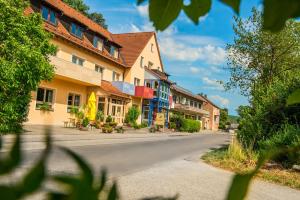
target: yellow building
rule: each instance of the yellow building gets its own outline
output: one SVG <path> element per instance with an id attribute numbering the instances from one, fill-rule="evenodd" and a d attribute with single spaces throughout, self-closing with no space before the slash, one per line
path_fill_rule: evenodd
<path id="1" fill-rule="evenodd" d="M 144 79 L 145 67 L 152 69 L 156 69 L 163 70 L 156 37 L 155 32 L 120 34 L 113 34 L 63 2 L 59 0 L 31 0 L 31 5 L 25 12 L 26 15 L 34 12 L 40 12 L 44 21 L 44 26 L 47 31 L 51 32 L 54 36 L 51 42 L 57 46 L 58 50 L 55 56 L 50 57 L 51 62 L 55 68 L 55 78 L 50 82 L 42 82 L 37 91 L 32 92 L 32 100 L 29 109 L 28 120 L 27 124 L 42 124 L 61 125 L 70 118 L 70 108 L 74 106 L 79 107 L 87 103 L 87 99 L 92 92 L 96 93 L 97 105 L 97 110 L 102 111 L 106 117 L 111 115 L 114 120 L 120 124 L 124 123 L 125 114 L 130 106 L 136 106 L 142 110 L 142 100 L 148 96 L 140 93 L 136 95 L 136 89 L 148 92 L 148 88 L 144 87 Z M 50 111 L 45 112 L 39 108 L 46 104 L 50 107 Z M 137 120 L 141 122 L 141 117 Z"/>

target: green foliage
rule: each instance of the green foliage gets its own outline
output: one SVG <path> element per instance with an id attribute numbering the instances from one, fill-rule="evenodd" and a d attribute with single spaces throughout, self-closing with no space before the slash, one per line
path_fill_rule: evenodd
<path id="1" fill-rule="evenodd" d="M 76 106 L 71 106 L 70 110 L 70 114 L 74 114 L 76 116 L 78 114 L 79 110 L 80 109 Z"/>
<path id="2" fill-rule="evenodd" d="M 46 148 L 42 153 L 39 158 L 20 180 L 14 183 L 10 183 L 7 185 L 1 183 L 0 188 L 1 198 L 11 200 L 23 199 L 26 196 L 31 194 L 41 187 L 43 182 L 46 177 L 46 163 L 48 159 L 51 148 L 51 142 L 50 135 L 48 131 L 46 131 Z M 21 151 L 21 135 L 18 134 L 13 145 L 6 158 L 1 157 L 0 162 L 0 175 L 7 175 L 20 167 L 21 162 L 23 159 L 23 155 Z"/>
<path id="3" fill-rule="evenodd" d="M 106 121 L 106 123 L 109 123 L 113 121 L 113 120 L 112 116 L 108 115 L 110 116 L 107 116 Z"/>
<path id="4" fill-rule="evenodd" d="M 46 102 L 43 102 L 40 106 L 39 104 L 39 109 L 43 111 L 50 111 L 51 109 L 50 105 Z"/>
<path id="5" fill-rule="evenodd" d="M 149 0 L 149 17 L 152 22 L 153 22 L 153 26 L 158 30 L 165 30 L 178 16 L 181 10 L 183 5 L 183 1 L 181 0 L 163 0 L 165 1 L 157 0 Z"/>
<path id="6" fill-rule="evenodd" d="M 187 16 L 191 20 L 196 24 L 200 23 L 199 22 L 199 18 L 208 14 L 211 8 L 212 0 L 191 0 L 189 5 L 185 5 L 183 0 L 148 0 L 149 3 L 149 15 L 150 19 L 153 23 L 153 26 L 158 30 L 162 31 L 166 29 L 171 23 L 175 21 L 182 9 Z M 300 16 L 300 2 L 297 0 L 288 0 L 284 1 L 276 0 L 262 0 L 264 10 L 263 13 L 263 29 L 275 32 L 279 31 L 284 28 L 286 21 L 293 18 L 296 19 Z M 230 7 L 238 14 L 240 9 L 241 0 L 220 0 L 221 2 Z M 138 5 L 147 1 L 147 0 L 137 0 Z"/>
<path id="7" fill-rule="evenodd" d="M 180 131 L 185 132 L 193 133 L 194 132 L 199 132 L 201 128 L 201 125 L 199 121 L 190 119 L 184 119 L 183 121 L 182 128 L 181 126 Z"/>
<path id="8" fill-rule="evenodd" d="M 176 125 L 176 130 L 180 130 L 180 129 L 183 125 L 184 117 L 182 115 L 178 114 L 172 114 L 170 118 L 170 122 L 173 123 L 177 124 Z"/>
<path id="9" fill-rule="evenodd" d="M 204 16 L 210 11 L 211 7 L 211 0 L 191 0 L 191 4 L 187 5 L 183 5 L 183 9 L 186 14 L 194 23 L 198 25 L 199 21 L 199 18 L 202 16 Z"/>
<path id="10" fill-rule="evenodd" d="M 0 75 L 0 132 L 20 132 L 22 124 L 26 119 L 28 110 L 28 106 L 31 100 L 31 91 L 35 91 L 42 80 L 51 80 L 54 74 L 54 69 L 49 63 L 49 55 L 54 55 L 56 48 L 49 43 L 51 36 L 43 28 L 40 14 L 33 14 L 29 16 L 24 16 L 24 10 L 28 5 L 28 1 L 18 0 L 0 0 L 0 57 L 0 67 L 1 65 Z"/>
<path id="11" fill-rule="evenodd" d="M 226 127 L 228 120 L 228 109 L 226 108 L 222 109 L 220 109 L 220 118 L 219 125 L 219 129 L 226 129 Z"/>
<path id="12" fill-rule="evenodd" d="M 87 127 L 89 124 L 89 119 L 86 117 L 85 117 L 82 122 L 82 126 L 85 127 Z"/>
<path id="13" fill-rule="evenodd" d="M 114 128 L 119 124 L 116 122 L 109 122 L 109 126 L 113 127 Z"/>
<path id="14" fill-rule="evenodd" d="M 287 100 L 287 104 L 288 106 L 290 105 L 299 104 L 300 102 L 300 89 L 298 89 L 296 90 L 289 95 Z"/>
<path id="15" fill-rule="evenodd" d="M 170 122 L 170 127 L 168 128 L 172 129 L 176 129 L 176 123 L 174 122 Z"/>
<path id="16" fill-rule="evenodd" d="M 142 128 L 142 126 L 138 124 L 137 125 L 136 123 L 132 125 L 133 128 L 137 130 Z"/>
<path id="17" fill-rule="evenodd" d="M 121 125 L 120 127 L 116 127 L 115 129 L 117 133 L 124 133 L 125 131 L 125 130 Z"/>
<path id="18" fill-rule="evenodd" d="M 134 106 L 129 108 L 127 113 L 125 117 L 125 121 L 128 123 L 133 124 L 133 125 L 137 123 L 136 122 L 140 114 L 140 110 L 136 107 Z"/>
<path id="19" fill-rule="evenodd" d="M 108 125 L 104 125 L 104 127 L 102 127 L 102 132 L 105 133 L 112 133 L 113 131 L 113 127 L 112 127 Z"/>
<path id="20" fill-rule="evenodd" d="M 89 18 L 104 28 L 107 29 L 108 25 L 107 27 L 106 21 L 102 14 L 97 12 L 90 13 L 90 7 L 88 5 L 87 6 L 83 0 L 62 0 L 66 3 Z"/>
<path id="21" fill-rule="evenodd" d="M 260 151 L 267 151 L 270 149 L 284 148 L 295 147 L 300 144 L 300 127 L 286 124 L 283 127 L 270 138 L 267 140 L 259 142 Z M 282 163 L 285 167 L 290 167 L 294 164 L 300 164 L 300 152 L 293 154 L 281 154 L 274 158 L 275 161 L 278 162 Z"/>
<path id="22" fill-rule="evenodd" d="M 239 123 L 238 138 L 244 147 L 258 149 L 259 147 L 258 142 L 266 140 L 270 138 L 281 128 L 282 124 L 300 124 L 300 105 L 295 105 L 287 107 L 286 104 L 287 99 L 292 92 L 300 86 L 300 55 L 296 52 L 300 52 L 300 27 L 298 23 L 289 20 L 284 29 L 276 33 L 272 33 L 264 30 L 263 27 L 261 14 L 254 9 L 251 17 L 246 20 L 235 18 L 235 22 L 234 29 L 236 36 L 233 44 L 227 46 L 228 51 L 229 69 L 231 73 L 230 82 L 226 84 L 227 89 L 238 88 L 250 101 L 250 106 L 242 107 L 238 111 L 240 116 Z"/>
<path id="23" fill-rule="evenodd" d="M 234 176 L 233 180 L 227 195 L 227 200 L 242 200 L 246 198 L 251 181 L 255 175 L 259 172 L 260 168 L 269 160 L 272 158 L 277 157 L 280 155 L 288 154 L 292 154 L 299 153 L 300 149 L 300 144 L 297 145 L 297 146 L 285 148 L 279 148 L 270 150 L 270 148 L 268 151 L 261 154 L 260 155 L 257 162 L 255 169 L 247 173 L 239 174 L 239 173 Z"/>
<path id="24" fill-rule="evenodd" d="M 148 127 L 148 123 L 144 121 L 141 123 L 141 128 L 145 128 Z"/>
<path id="25" fill-rule="evenodd" d="M 103 122 L 104 118 L 104 115 L 102 111 L 98 111 L 96 115 L 96 120 Z"/>

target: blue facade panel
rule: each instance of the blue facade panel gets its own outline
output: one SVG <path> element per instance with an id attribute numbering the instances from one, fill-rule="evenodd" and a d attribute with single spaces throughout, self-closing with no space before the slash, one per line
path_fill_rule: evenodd
<path id="1" fill-rule="evenodd" d="M 114 81 L 113 80 L 112 85 L 117 88 L 122 92 L 126 94 L 134 96 L 135 92 L 135 86 L 132 84 L 121 81 Z"/>

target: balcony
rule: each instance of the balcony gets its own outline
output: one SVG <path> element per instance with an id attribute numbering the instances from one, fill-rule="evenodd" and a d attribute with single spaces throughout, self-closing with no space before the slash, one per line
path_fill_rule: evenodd
<path id="1" fill-rule="evenodd" d="M 146 99 L 152 99 L 154 96 L 154 90 L 145 86 L 135 86 L 135 95 L 136 97 L 140 97 Z"/>
<path id="2" fill-rule="evenodd" d="M 196 113 L 199 114 L 208 115 L 210 114 L 209 111 L 204 110 L 197 107 L 194 107 L 187 105 L 176 103 L 175 102 L 174 109 L 182 112 Z"/>
<path id="3" fill-rule="evenodd" d="M 55 56 L 50 56 L 51 65 L 52 63 L 55 67 L 55 75 L 60 78 L 70 81 L 74 82 L 78 82 L 84 85 L 91 86 L 100 86 L 101 84 L 101 74 L 96 72 L 95 71 L 82 66 L 77 65 L 73 63 L 57 57 Z"/>
<path id="4" fill-rule="evenodd" d="M 122 92 L 129 95 L 133 96 L 135 93 L 135 86 L 132 84 L 126 82 L 120 81 L 114 81 L 113 80 L 112 85 L 117 88 Z"/>

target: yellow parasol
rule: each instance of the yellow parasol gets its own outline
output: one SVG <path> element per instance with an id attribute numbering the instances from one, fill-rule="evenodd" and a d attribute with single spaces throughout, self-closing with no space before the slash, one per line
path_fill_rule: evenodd
<path id="1" fill-rule="evenodd" d="M 95 120 L 96 114 L 96 97 L 94 92 L 92 92 L 88 100 L 88 111 L 87 116 L 91 121 Z"/>

